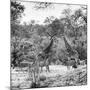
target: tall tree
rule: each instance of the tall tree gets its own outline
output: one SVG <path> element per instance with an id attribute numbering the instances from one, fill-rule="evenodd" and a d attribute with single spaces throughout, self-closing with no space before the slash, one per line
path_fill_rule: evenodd
<path id="1" fill-rule="evenodd" d="M 79 57 L 81 60 L 80 56 L 81 57 L 83 53 L 84 53 L 84 54 L 86 58 L 86 53 L 85 49 L 83 50 L 84 52 L 79 52 L 82 51 L 78 49 L 81 47 L 84 48 L 86 47 L 86 43 L 84 42 L 86 42 L 87 32 L 87 14 L 86 16 L 87 10 L 86 9 L 84 10 L 81 8 L 77 10 L 72 14 L 69 12 L 67 11 L 69 10 L 65 10 L 64 14 L 65 16 L 66 17 L 61 19 L 61 20 L 63 23 L 65 28 L 65 32 L 68 37 L 73 39 L 72 42 L 73 46 L 74 45 L 76 46 L 74 47 L 77 51 L 79 53 Z M 82 45 L 83 43 L 83 47 Z M 83 59 L 85 59 L 84 57 Z"/>

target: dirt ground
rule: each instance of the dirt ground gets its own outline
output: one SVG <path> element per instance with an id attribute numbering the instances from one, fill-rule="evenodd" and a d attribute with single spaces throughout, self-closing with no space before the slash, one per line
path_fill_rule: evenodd
<path id="1" fill-rule="evenodd" d="M 75 86 L 86 85 L 87 83 L 87 69 L 86 65 L 82 66 L 78 66 L 78 68 L 76 69 L 70 68 L 70 70 L 68 70 L 66 66 L 60 65 L 50 65 L 50 72 L 46 72 L 45 67 L 43 68 L 43 72 L 40 73 L 40 76 L 42 76 L 46 78 L 44 81 L 40 81 L 40 87 L 54 87 L 69 86 Z M 20 72 L 19 68 L 17 72 L 16 69 L 12 69 L 11 72 L 11 86 L 14 88 L 30 88 L 30 83 L 31 85 L 32 77 L 31 79 L 29 74 L 28 76 L 27 68 L 25 69 L 27 70 L 21 71 Z"/>

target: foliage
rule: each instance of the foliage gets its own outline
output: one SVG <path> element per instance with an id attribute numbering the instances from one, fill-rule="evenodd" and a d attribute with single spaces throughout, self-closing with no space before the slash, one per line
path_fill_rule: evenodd
<path id="1" fill-rule="evenodd" d="M 53 3 L 43 2 L 39 2 L 34 4 L 36 5 L 34 7 L 36 10 L 45 9 L 53 5 L 51 4 Z"/>
<path id="2" fill-rule="evenodd" d="M 14 21 L 15 24 L 21 16 L 21 13 L 25 12 L 24 11 L 24 6 L 17 2 L 18 1 L 13 1 L 11 0 L 11 21 Z"/>
<path id="3" fill-rule="evenodd" d="M 65 18 L 62 18 L 61 20 L 65 27 L 64 31 L 65 29 L 65 34 L 70 38 L 72 38 L 72 44 L 77 51 L 79 55 L 79 59 L 85 59 L 87 56 L 87 52 L 86 54 L 87 50 L 86 47 L 87 47 L 86 43 L 87 37 L 87 27 L 86 29 L 87 25 L 87 19 L 86 12 L 88 11 L 83 11 L 83 9 L 80 9 L 76 10 L 72 15 L 70 9 L 66 9 L 64 12 Z"/>
<path id="4" fill-rule="evenodd" d="M 81 8 L 72 13 L 71 9 L 67 9 L 63 10 L 63 16 L 65 16 L 60 18 L 60 19 L 53 16 L 50 16 L 45 19 L 44 24 L 44 25 L 37 24 L 34 22 L 36 22 L 35 20 L 31 20 L 29 24 L 25 23 L 23 24 L 25 25 L 20 25 L 20 18 L 21 18 L 24 11 L 25 7 L 19 3 L 15 1 L 11 1 L 11 65 L 14 67 L 18 67 L 20 66 L 22 62 L 27 61 L 30 65 L 30 69 L 34 76 L 33 80 L 35 85 L 36 85 L 36 81 L 38 80 L 37 75 L 39 72 L 39 67 L 40 59 L 42 59 L 43 63 L 46 60 L 44 56 L 48 57 L 48 59 L 49 65 L 53 63 L 54 64 L 61 64 L 65 65 L 68 59 L 68 53 L 65 48 L 66 47 L 63 39 L 62 38 L 63 35 L 66 36 L 72 48 L 73 49 L 74 49 L 78 52 L 80 61 L 81 60 L 87 60 L 87 12 L 86 8 L 81 7 Z M 53 4 L 45 2 L 47 3 L 40 2 L 42 3 L 37 3 L 37 4 L 34 8 L 37 10 L 45 9 L 51 6 Z M 41 77 L 39 78 L 41 81 L 47 78 L 44 77 Z M 41 53 L 43 58 L 41 58 L 39 56 Z M 67 50 L 70 51 L 71 49 L 71 48 Z"/>
<path id="5" fill-rule="evenodd" d="M 77 46 L 76 49 L 79 54 L 79 59 L 82 60 L 86 60 L 87 58 L 87 48 L 83 46 Z"/>
<path id="6" fill-rule="evenodd" d="M 64 27 L 62 23 L 61 24 L 60 20 L 56 19 L 49 25 L 51 27 L 51 31 L 50 32 L 52 36 L 54 36 L 59 35 L 59 37 L 61 33 L 62 35 L 64 32 Z"/>

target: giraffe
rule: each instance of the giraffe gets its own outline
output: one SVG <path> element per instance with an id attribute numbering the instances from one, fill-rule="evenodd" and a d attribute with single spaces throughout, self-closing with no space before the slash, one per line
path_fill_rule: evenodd
<path id="1" fill-rule="evenodd" d="M 51 36 L 51 39 L 49 40 L 51 40 L 49 45 L 37 56 L 41 57 L 39 58 L 42 59 L 39 63 L 41 68 L 41 72 L 44 66 L 46 67 L 46 71 L 50 72 L 48 71 L 50 71 L 49 66 L 49 62 L 50 64 L 49 59 L 50 56 L 53 43 L 53 38 Z"/>
<path id="2" fill-rule="evenodd" d="M 66 39 L 65 35 L 62 36 L 64 41 L 67 53 L 68 57 L 68 60 L 66 62 L 67 68 L 71 68 L 69 67 L 71 66 L 75 68 L 77 68 L 78 58 L 78 52 L 70 46 Z"/>
<path id="3" fill-rule="evenodd" d="M 43 59 L 41 56 L 41 59 L 43 60 L 39 61 L 39 65 L 41 68 L 41 73 L 43 70 L 44 65 L 46 67 L 46 71 L 50 72 L 48 71 L 50 71 L 49 68 L 49 63 L 48 58 L 44 57 Z"/>

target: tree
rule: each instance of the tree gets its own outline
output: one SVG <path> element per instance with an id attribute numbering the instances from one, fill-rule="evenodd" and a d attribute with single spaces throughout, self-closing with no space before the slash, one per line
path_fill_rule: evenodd
<path id="1" fill-rule="evenodd" d="M 52 7 L 52 3 L 44 2 L 39 2 L 34 4 L 36 5 L 34 7 L 36 10 L 45 9 L 49 7 Z"/>
<path id="2" fill-rule="evenodd" d="M 11 66 L 13 66 L 13 68 L 19 66 L 21 61 L 22 61 L 23 55 L 23 53 L 21 49 L 23 47 L 20 47 L 20 38 L 16 37 L 13 37 L 11 41 Z"/>
<path id="3" fill-rule="evenodd" d="M 17 33 L 18 35 L 21 28 L 21 27 L 22 26 L 18 25 L 20 21 L 21 16 L 22 18 L 22 13 L 23 13 L 25 8 L 23 8 L 25 7 L 16 1 L 13 1 L 11 0 L 11 8 L 10 6 L 11 12 L 11 36 L 17 36 Z"/>
<path id="4" fill-rule="evenodd" d="M 64 28 L 66 35 L 70 38 L 72 38 L 72 43 L 74 47 L 72 48 L 75 48 L 79 54 L 79 59 L 81 59 L 81 57 L 83 54 L 84 52 L 85 55 L 83 59 L 86 59 L 84 58 L 88 55 L 86 55 L 86 50 L 88 50 L 84 47 L 86 47 L 86 43 L 84 42 L 86 42 L 87 32 L 87 27 L 86 29 L 87 25 L 87 21 L 86 10 L 86 8 L 84 12 L 83 9 L 79 8 L 81 9 L 76 10 L 73 14 L 70 13 L 71 11 L 67 9 L 67 11 L 66 9 L 64 13 L 65 17 L 60 20 L 63 22 L 65 29 Z M 83 47 L 82 45 L 83 43 Z M 82 47 L 82 51 L 81 49 Z"/>
<path id="5" fill-rule="evenodd" d="M 23 8 L 25 7 L 16 1 L 13 1 L 11 0 L 11 24 L 12 22 L 17 23 L 18 22 L 20 18 L 22 13 L 23 13 L 25 8 Z"/>
<path id="6" fill-rule="evenodd" d="M 44 22 L 45 24 L 49 24 L 53 22 L 55 19 L 55 17 L 53 16 L 49 16 L 51 17 L 46 17 L 45 21 Z"/>

